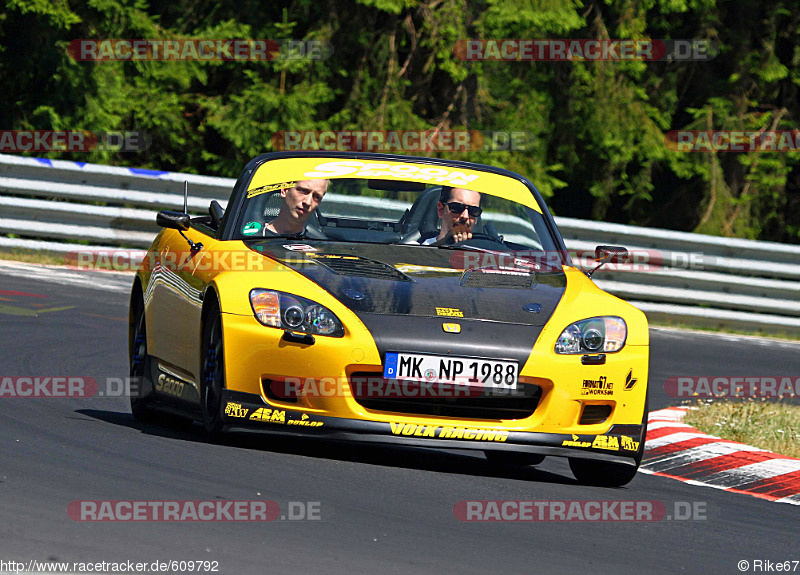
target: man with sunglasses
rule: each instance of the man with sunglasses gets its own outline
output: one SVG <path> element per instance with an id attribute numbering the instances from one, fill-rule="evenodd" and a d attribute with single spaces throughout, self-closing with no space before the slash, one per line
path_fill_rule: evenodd
<path id="1" fill-rule="evenodd" d="M 441 220 L 441 228 L 438 235 L 421 241 L 422 245 L 426 245 L 463 242 L 472 238 L 472 231 L 482 211 L 480 205 L 481 197 L 480 193 L 470 190 L 445 186 L 442 189 L 437 208 L 438 215 Z"/>

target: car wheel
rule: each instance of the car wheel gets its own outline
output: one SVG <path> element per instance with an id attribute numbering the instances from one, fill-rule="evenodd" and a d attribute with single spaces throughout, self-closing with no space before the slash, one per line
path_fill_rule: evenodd
<path id="1" fill-rule="evenodd" d="M 153 411 L 150 407 L 153 386 L 148 376 L 149 363 L 147 349 L 146 323 L 145 319 L 144 306 L 141 296 L 137 294 L 132 300 L 133 318 L 133 331 L 130 346 L 130 404 L 133 417 L 139 421 L 148 421 L 152 419 Z"/>
<path id="2" fill-rule="evenodd" d="M 502 465 L 519 466 L 525 466 L 538 465 L 544 461 L 545 455 L 529 453 L 524 453 L 497 451 L 484 451 L 486 457 L 490 462 Z"/>
<path id="3" fill-rule="evenodd" d="M 642 424 L 643 428 L 642 439 L 634 459 L 634 465 L 630 465 L 569 458 L 569 465 L 576 478 L 580 483 L 597 486 L 610 487 L 621 487 L 630 482 L 635 476 L 641 463 L 643 456 L 647 431 L 649 399 L 646 395 Z"/>
<path id="4" fill-rule="evenodd" d="M 221 434 L 223 428 L 222 413 L 222 391 L 225 386 L 225 377 L 223 347 L 222 322 L 221 315 L 218 308 L 213 308 L 206 317 L 203 327 L 202 352 L 201 359 L 201 405 L 203 424 L 207 433 L 213 438 L 218 438 Z"/>

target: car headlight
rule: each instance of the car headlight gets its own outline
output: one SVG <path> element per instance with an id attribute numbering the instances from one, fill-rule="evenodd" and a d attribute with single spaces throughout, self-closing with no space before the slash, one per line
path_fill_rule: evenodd
<path id="1" fill-rule="evenodd" d="M 627 327 L 625 322 L 622 318 L 613 316 L 607 316 L 587 319 L 573 323 L 562 331 L 555 345 L 555 353 L 560 354 L 611 353 L 621 350 L 625 343 L 627 335 Z"/>
<path id="2" fill-rule="evenodd" d="M 344 333 L 343 325 L 336 315 L 327 308 L 311 300 L 302 297 L 273 290 L 261 289 L 251 289 L 250 294 L 250 303 L 256 318 L 264 325 L 294 331 L 337 337 L 342 337 Z"/>

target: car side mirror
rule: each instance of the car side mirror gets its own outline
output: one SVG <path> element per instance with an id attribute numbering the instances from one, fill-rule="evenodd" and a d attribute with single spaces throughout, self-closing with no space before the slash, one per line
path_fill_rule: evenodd
<path id="1" fill-rule="evenodd" d="M 174 229 L 181 231 L 187 231 L 190 227 L 190 216 L 184 213 L 167 210 L 163 210 L 157 213 L 156 223 L 159 227 Z"/>
<path id="2" fill-rule="evenodd" d="M 193 254 L 203 249 L 203 244 L 199 242 L 194 242 L 183 233 L 190 228 L 191 223 L 190 216 L 184 213 L 166 210 L 162 210 L 157 215 L 156 222 L 161 227 L 178 230 L 182 237 L 186 240 L 190 247 Z"/>
<path id="3" fill-rule="evenodd" d="M 595 248 L 595 256 L 594 258 L 598 265 L 590 271 L 586 272 L 587 276 L 591 278 L 592 274 L 604 265 L 608 263 L 626 263 L 629 258 L 629 252 L 625 247 L 617 246 L 608 246 L 602 245 Z"/>
<path id="4" fill-rule="evenodd" d="M 606 246 L 602 245 L 595 248 L 595 261 L 602 264 L 609 263 L 626 263 L 629 258 L 629 252 L 625 247 L 617 246 Z"/>

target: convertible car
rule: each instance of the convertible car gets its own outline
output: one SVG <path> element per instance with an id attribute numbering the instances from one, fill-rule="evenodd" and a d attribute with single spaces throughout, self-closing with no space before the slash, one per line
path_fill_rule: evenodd
<path id="1" fill-rule="evenodd" d="M 156 217 L 161 228 L 134 279 L 130 302 L 129 349 L 133 390 L 130 407 L 137 420 L 161 411 L 199 420 L 211 436 L 245 428 L 275 434 L 301 434 L 340 440 L 481 451 L 497 465 L 536 465 L 547 456 L 565 456 L 580 483 L 621 486 L 633 479 L 642 458 L 646 428 L 649 345 L 647 319 L 637 308 L 597 288 L 588 272 L 574 266 L 554 221 L 537 189 L 526 178 L 502 169 L 465 162 L 395 155 L 321 152 L 269 153 L 250 160 L 236 183 L 225 210 L 214 200 L 206 217 L 165 210 Z M 627 258 L 624 247 L 597 246 L 597 266 Z M 445 233 L 448 216 L 468 223 L 468 234 Z M 299 190 L 316 194 L 304 205 L 288 203 L 286 196 Z M 299 230 L 281 233 L 285 221 L 302 224 Z M 447 201 L 459 189 L 462 201 Z"/>

